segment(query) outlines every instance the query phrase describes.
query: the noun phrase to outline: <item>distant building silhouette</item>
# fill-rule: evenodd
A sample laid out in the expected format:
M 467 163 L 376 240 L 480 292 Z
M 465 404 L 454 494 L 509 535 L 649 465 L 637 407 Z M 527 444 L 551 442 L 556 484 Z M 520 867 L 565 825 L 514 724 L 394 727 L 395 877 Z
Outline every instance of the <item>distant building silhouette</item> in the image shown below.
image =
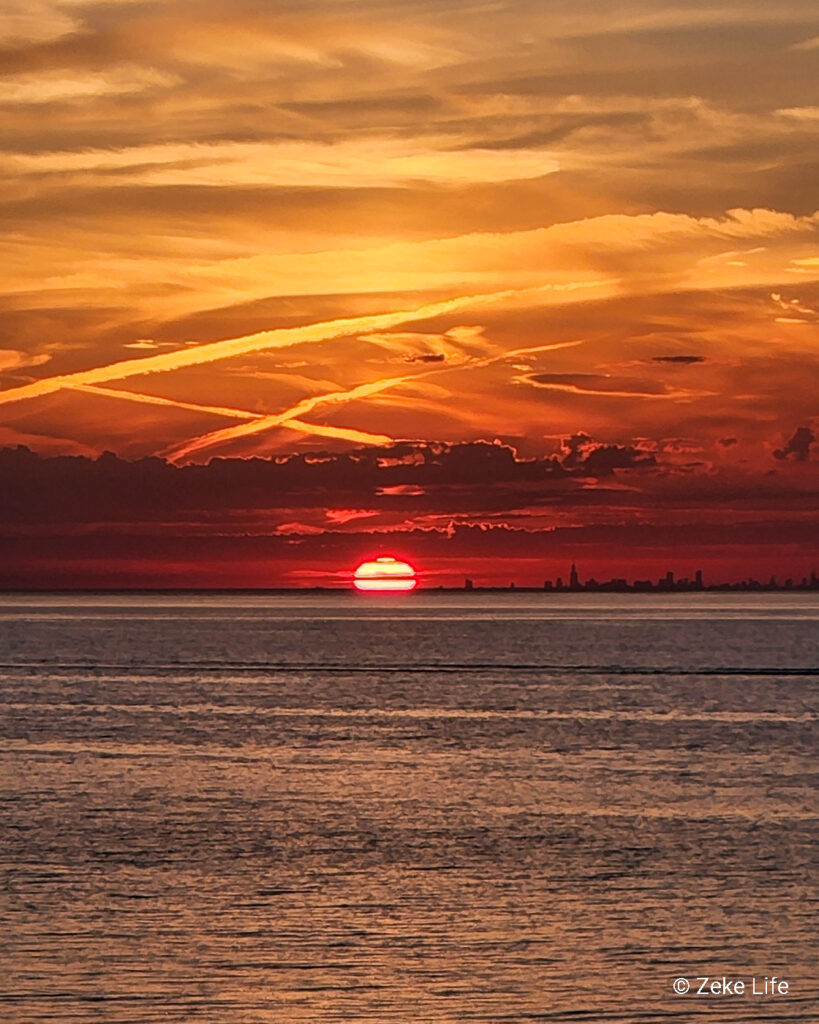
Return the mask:
M 674 590 L 674 573 L 669 570 L 665 575 L 665 576 L 658 581 L 658 589 L 665 590 Z
M 557 577 L 554 583 L 549 579 L 544 580 L 542 587 L 523 587 L 518 589 L 563 593 L 568 592 L 590 593 L 599 591 L 612 592 L 664 593 L 673 592 L 717 591 L 819 591 L 819 576 L 814 570 L 797 584 L 792 577 L 787 577 L 782 585 L 778 585 L 776 575 L 772 575 L 769 581 L 764 583 L 752 577 L 733 582 L 713 583 L 706 586 L 701 568 L 696 570 L 693 579 L 685 577 L 677 579 L 673 570 L 668 570 L 655 582 L 649 579 L 636 579 L 631 583 L 624 577 L 617 577 L 601 582 L 592 577 L 581 582 L 576 564 L 572 562 L 567 587 L 563 577 Z M 463 590 L 517 590 L 514 580 L 505 587 L 476 587 L 472 579 L 466 577 Z

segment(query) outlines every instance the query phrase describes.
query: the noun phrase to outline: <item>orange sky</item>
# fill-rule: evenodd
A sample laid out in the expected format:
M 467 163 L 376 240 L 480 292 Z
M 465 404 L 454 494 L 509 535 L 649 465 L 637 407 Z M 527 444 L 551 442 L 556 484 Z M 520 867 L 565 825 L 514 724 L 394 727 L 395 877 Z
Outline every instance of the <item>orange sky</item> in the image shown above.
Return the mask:
M 200 533 L 298 536 L 306 549 L 293 560 L 272 554 L 262 576 L 273 583 L 293 582 L 300 563 L 329 573 L 355 534 L 363 551 L 391 531 L 438 530 L 451 547 L 427 555 L 458 574 L 471 557 L 490 575 L 512 565 L 488 530 L 480 554 L 459 546 L 457 529 L 489 523 L 527 532 L 534 558 L 544 532 L 567 528 L 602 529 L 590 560 L 616 569 L 618 545 L 604 530 L 627 529 L 634 558 L 650 567 L 690 553 L 729 570 L 809 572 L 816 546 L 793 538 L 812 517 L 819 491 L 819 345 L 819 213 L 816 209 L 819 31 L 812 2 L 561 3 L 307 2 L 270 4 L 192 0 L 7 0 L 0 15 L 0 224 L 0 447 L 23 445 L 42 456 L 161 456 L 179 466 L 222 458 L 381 450 L 403 441 L 455 445 L 499 440 L 520 460 L 567 460 L 569 479 L 509 489 L 487 471 L 444 499 L 441 482 L 400 480 L 387 508 L 375 476 L 355 492 L 323 480 L 295 508 L 271 496 L 238 496 L 233 508 L 165 509 L 164 527 L 136 510 L 101 572 L 107 584 L 162 580 L 168 554 L 134 554 L 133 536 Z M 47 556 L 20 544 L 21 523 L 44 538 L 50 529 L 40 511 L 0 499 L 0 531 L 20 562 L 6 583 L 96 579 L 84 548 Z M 236 550 L 217 571 L 215 559 L 190 555 L 167 579 L 248 581 L 247 556 Z M 112 529 L 103 509 L 84 507 L 67 529 L 71 535 Z M 686 548 L 633 531 L 692 527 L 706 531 Z M 709 531 L 737 523 L 745 532 L 736 549 L 715 551 Z M 601 473 L 591 454 L 619 449 L 637 454 Z

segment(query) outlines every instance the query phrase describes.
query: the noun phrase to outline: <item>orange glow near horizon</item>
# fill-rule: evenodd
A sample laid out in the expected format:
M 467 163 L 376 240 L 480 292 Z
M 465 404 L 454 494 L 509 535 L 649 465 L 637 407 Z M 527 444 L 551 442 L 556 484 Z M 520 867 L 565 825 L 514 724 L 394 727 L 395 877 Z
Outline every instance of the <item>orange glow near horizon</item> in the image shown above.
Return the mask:
M 398 560 L 391 556 L 380 556 L 375 559 L 363 562 L 355 571 L 353 579 L 354 586 L 358 591 L 369 592 L 407 592 L 412 590 L 417 586 L 416 572 L 408 562 Z

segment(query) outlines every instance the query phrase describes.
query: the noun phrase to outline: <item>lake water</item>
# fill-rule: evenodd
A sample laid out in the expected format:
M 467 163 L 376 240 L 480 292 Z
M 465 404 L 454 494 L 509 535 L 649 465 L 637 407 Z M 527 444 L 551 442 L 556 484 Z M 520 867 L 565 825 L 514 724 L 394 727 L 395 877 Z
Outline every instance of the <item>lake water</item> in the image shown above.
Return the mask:
M 453 1024 L 457 1022 L 685 1022 L 702 1015 L 724 1022 L 813 1021 L 817 1018 L 817 682 L 819 678 L 818 595 L 560 595 L 418 593 L 390 600 L 354 595 L 0 596 L 0 1019 L 6 1024 L 52 1022 L 266 1024 Z M 787 980 L 788 994 L 674 995 L 674 979 L 721 978 Z

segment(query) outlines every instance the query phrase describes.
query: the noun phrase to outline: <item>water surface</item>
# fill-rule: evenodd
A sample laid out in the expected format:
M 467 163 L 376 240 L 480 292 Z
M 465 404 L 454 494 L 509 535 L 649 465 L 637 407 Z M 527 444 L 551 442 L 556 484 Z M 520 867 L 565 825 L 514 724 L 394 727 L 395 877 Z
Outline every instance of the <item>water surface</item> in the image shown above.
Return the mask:
M 578 595 L 417 593 L 398 600 L 348 595 L 7 595 L 0 599 L 0 904 L 2 908 L 0 1019 L 9 1022 L 182 1022 L 306 1024 L 689 1020 L 702 1013 L 730 1022 L 816 1019 L 817 679 L 819 675 L 819 603 L 815 595 Z M 787 997 L 700 998 L 673 995 L 675 977 L 787 978 Z

